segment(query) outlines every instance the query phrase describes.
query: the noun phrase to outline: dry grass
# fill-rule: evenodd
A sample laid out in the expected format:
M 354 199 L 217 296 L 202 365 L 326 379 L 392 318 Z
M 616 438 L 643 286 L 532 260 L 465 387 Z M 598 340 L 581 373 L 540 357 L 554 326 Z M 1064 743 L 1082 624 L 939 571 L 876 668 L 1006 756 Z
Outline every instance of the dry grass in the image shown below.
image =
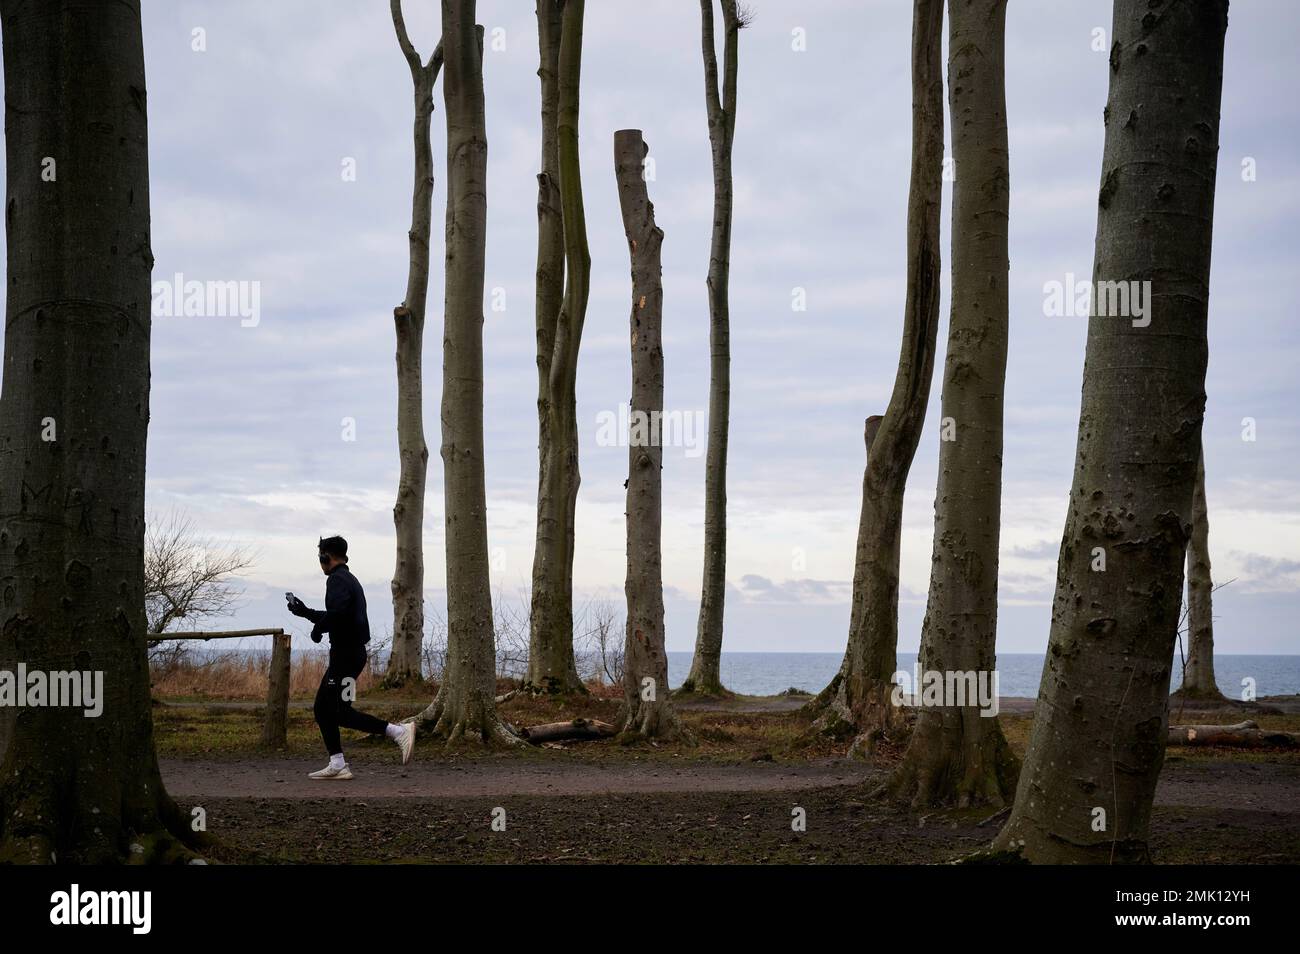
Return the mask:
M 226 654 L 206 660 L 193 657 L 184 658 L 172 665 L 151 670 L 151 684 L 154 696 L 161 699 L 266 702 L 269 677 L 269 654 L 257 651 Z M 290 696 L 296 699 L 313 699 L 328 662 L 326 651 L 307 652 L 295 651 L 291 659 Z M 358 680 L 358 691 L 364 692 L 374 687 L 381 676 L 376 676 L 368 665 Z

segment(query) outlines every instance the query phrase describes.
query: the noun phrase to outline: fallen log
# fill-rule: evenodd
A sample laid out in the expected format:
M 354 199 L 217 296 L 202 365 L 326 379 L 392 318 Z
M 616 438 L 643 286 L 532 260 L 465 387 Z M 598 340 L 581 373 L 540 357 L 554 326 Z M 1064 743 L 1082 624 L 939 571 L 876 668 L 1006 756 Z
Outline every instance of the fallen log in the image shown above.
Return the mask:
M 1275 747 L 1280 748 L 1300 748 L 1300 735 L 1286 732 L 1261 730 L 1256 722 L 1250 720 L 1230 725 L 1169 725 L 1167 744 L 1171 746 L 1211 746 L 1249 748 Z
M 577 718 L 570 721 L 542 724 L 519 729 L 520 735 L 529 742 L 535 745 L 551 742 L 567 740 L 587 740 L 615 736 L 617 729 L 612 725 L 601 721 Z

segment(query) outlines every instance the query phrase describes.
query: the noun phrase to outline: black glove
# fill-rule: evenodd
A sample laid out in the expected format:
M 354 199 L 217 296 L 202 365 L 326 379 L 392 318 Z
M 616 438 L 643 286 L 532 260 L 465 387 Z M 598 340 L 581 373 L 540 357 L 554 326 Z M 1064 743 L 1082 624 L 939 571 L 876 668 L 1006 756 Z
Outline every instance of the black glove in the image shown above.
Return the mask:
M 310 634 L 310 637 L 314 643 L 320 643 L 323 636 L 321 629 L 321 624 L 317 623 L 313 628 Z
M 307 617 L 309 612 L 307 606 L 298 598 L 295 596 L 287 600 L 287 608 L 290 613 L 299 617 Z

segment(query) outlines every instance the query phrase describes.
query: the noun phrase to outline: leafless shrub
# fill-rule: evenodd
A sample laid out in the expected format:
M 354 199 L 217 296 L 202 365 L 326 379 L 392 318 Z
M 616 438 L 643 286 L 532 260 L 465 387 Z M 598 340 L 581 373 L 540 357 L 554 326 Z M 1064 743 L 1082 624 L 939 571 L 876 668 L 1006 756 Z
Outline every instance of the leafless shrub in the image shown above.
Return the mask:
M 438 610 L 430 608 L 425 616 L 426 632 L 421 645 L 421 665 L 424 678 L 440 683 L 446 668 L 447 648 L 447 629 L 445 620 Z
M 493 599 L 493 621 L 497 676 L 518 679 L 526 677 L 528 671 L 530 626 L 530 600 L 525 593 L 518 604 L 506 601 L 499 591 Z
M 584 609 L 581 619 L 582 625 L 578 638 L 591 678 L 613 685 L 621 684 L 623 679 L 625 628 L 623 615 L 612 601 L 604 599 L 590 602 Z
M 241 573 L 254 565 L 254 554 L 246 547 L 220 544 L 198 535 L 191 520 L 180 512 L 173 510 L 162 516 L 153 515 L 146 523 L 144 559 L 146 621 L 149 633 L 162 633 L 197 629 L 204 621 L 232 615 L 239 605 L 240 590 L 235 582 Z M 149 652 L 151 666 L 162 672 L 173 670 L 187 658 L 190 648 L 185 642 L 152 643 Z

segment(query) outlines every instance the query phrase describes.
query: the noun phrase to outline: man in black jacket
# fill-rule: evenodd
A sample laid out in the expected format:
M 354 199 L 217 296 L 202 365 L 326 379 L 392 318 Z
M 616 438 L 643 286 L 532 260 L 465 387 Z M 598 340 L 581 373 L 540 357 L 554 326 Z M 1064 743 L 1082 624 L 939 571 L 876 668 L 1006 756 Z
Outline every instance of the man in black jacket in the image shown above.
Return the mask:
M 311 639 L 319 644 L 324 633 L 328 633 L 330 642 L 329 662 L 315 698 L 314 714 L 330 757 L 329 766 L 308 776 L 320 780 L 350 780 L 353 776 L 343 756 L 339 728 L 345 727 L 371 734 L 383 734 L 400 746 L 402 764 L 408 763 L 414 749 L 415 723 L 391 724 L 353 708 L 357 678 L 366 665 L 368 657 L 366 646 L 370 638 L 365 596 L 359 581 L 351 574 L 347 564 L 347 542 L 341 537 L 335 536 L 319 540 L 319 560 L 322 571 L 327 577 L 325 610 L 312 610 L 291 594 L 287 596 L 289 612 L 314 622 Z

